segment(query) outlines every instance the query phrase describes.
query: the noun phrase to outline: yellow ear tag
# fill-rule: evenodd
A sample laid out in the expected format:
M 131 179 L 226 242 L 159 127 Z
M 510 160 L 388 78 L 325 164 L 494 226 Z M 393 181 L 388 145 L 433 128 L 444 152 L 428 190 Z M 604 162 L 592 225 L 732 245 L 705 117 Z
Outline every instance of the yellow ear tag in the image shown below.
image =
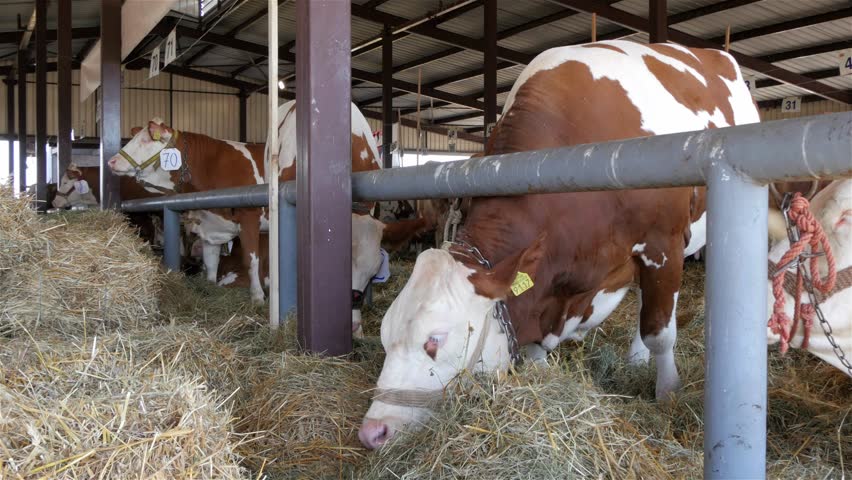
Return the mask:
M 153 140 L 158 141 L 160 140 L 161 136 L 160 132 L 158 131 L 156 131 L 153 135 Z
M 516 296 L 520 295 L 534 286 L 534 284 L 531 278 L 527 273 L 519 271 L 516 276 L 511 286 L 511 292 Z

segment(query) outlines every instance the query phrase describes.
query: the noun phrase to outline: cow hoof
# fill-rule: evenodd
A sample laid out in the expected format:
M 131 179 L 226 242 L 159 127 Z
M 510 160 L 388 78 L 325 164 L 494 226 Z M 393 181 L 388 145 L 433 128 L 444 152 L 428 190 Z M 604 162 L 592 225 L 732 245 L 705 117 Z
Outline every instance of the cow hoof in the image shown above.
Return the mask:
M 681 387 L 681 383 L 678 377 L 672 380 L 673 381 L 662 383 L 662 384 L 658 381 L 655 394 L 657 402 L 669 404 L 674 402 L 677 393 Z
M 363 329 L 361 325 L 360 326 L 359 324 L 357 328 L 353 330 L 352 334 L 353 338 L 358 339 L 363 339 L 364 337 Z

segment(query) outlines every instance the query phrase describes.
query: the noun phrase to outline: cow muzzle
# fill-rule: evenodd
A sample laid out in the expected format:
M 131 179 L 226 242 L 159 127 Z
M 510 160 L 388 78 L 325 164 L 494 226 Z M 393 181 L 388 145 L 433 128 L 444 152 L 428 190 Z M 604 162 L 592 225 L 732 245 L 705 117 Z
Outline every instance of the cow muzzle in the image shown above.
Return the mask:
M 395 433 L 392 427 L 386 423 L 380 420 L 370 419 L 365 419 L 358 433 L 359 439 L 366 448 L 372 450 L 377 448 L 386 443 Z

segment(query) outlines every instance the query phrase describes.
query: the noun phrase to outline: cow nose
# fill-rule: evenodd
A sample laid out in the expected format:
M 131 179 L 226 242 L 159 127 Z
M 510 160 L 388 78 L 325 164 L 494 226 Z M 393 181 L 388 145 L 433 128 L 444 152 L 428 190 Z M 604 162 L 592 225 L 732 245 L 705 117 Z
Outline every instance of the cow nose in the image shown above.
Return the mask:
M 371 449 L 375 449 L 388 441 L 393 435 L 393 430 L 386 424 L 379 420 L 365 420 L 359 432 L 359 439 L 366 448 Z
M 108 161 L 108 165 L 110 168 L 114 168 L 117 160 L 115 157 L 113 157 Z

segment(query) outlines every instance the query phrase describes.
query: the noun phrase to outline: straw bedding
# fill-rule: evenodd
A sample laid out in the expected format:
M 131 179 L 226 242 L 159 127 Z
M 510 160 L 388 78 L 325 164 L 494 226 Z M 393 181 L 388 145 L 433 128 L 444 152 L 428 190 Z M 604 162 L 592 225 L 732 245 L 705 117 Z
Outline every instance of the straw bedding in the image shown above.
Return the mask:
M 364 309 L 365 338 L 347 358 L 321 358 L 297 352 L 293 324 L 273 336 L 266 328 L 265 310 L 252 305 L 246 291 L 214 288 L 200 279 L 154 273 L 145 282 L 149 298 L 132 301 L 146 308 L 127 307 L 108 321 L 73 308 L 61 313 L 68 325 L 26 319 L 26 313 L 5 314 L 15 322 L 0 341 L 0 478 L 593 478 L 700 478 L 702 461 L 703 363 L 703 265 L 688 264 L 680 297 L 677 360 L 684 386 L 671 405 L 654 402 L 654 369 L 629 367 L 622 360 L 634 333 L 637 302 L 632 292 L 608 321 L 581 344 L 564 345 L 550 357 L 551 367 L 526 366 L 507 378 L 465 377 L 453 384 L 451 399 L 435 413 L 436 418 L 420 431 L 398 435 L 379 453 L 361 449 L 356 434 L 384 357 L 377 336 L 381 317 L 405 282 L 414 257 L 394 258 L 390 282 L 375 286 L 373 306 Z M 771 478 L 841 478 L 849 475 L 852 446 L 852 381 L 800 351 L 781 357 L 770 351 L 768 474 Z M 71 218 L 33 221 L 24 208 L 0 201 L 0 222 L 18 221 L 14 236 L 0 223 L 0 281 L 8 285 L 10 272 L 24 261 L 34 264 L 49 246 L 56 252 L 55 230 L 73 230 Z M 106 214 L 90 214 L 85 223 L 102 239 L 133 247 L 137 243 Z M 61 292 L 74 286 L 59 278 L 54 285 Z M 84 251 L 68 260 L 86 265 Z M 157 265 L 141 245 L 137 253 Z M 84 249 L 104 254 L 100 247 L 88 245 Z M 119 259 L 108 257 L 106 271 Z M 61 227 L 44 233 L 45 225 Z

